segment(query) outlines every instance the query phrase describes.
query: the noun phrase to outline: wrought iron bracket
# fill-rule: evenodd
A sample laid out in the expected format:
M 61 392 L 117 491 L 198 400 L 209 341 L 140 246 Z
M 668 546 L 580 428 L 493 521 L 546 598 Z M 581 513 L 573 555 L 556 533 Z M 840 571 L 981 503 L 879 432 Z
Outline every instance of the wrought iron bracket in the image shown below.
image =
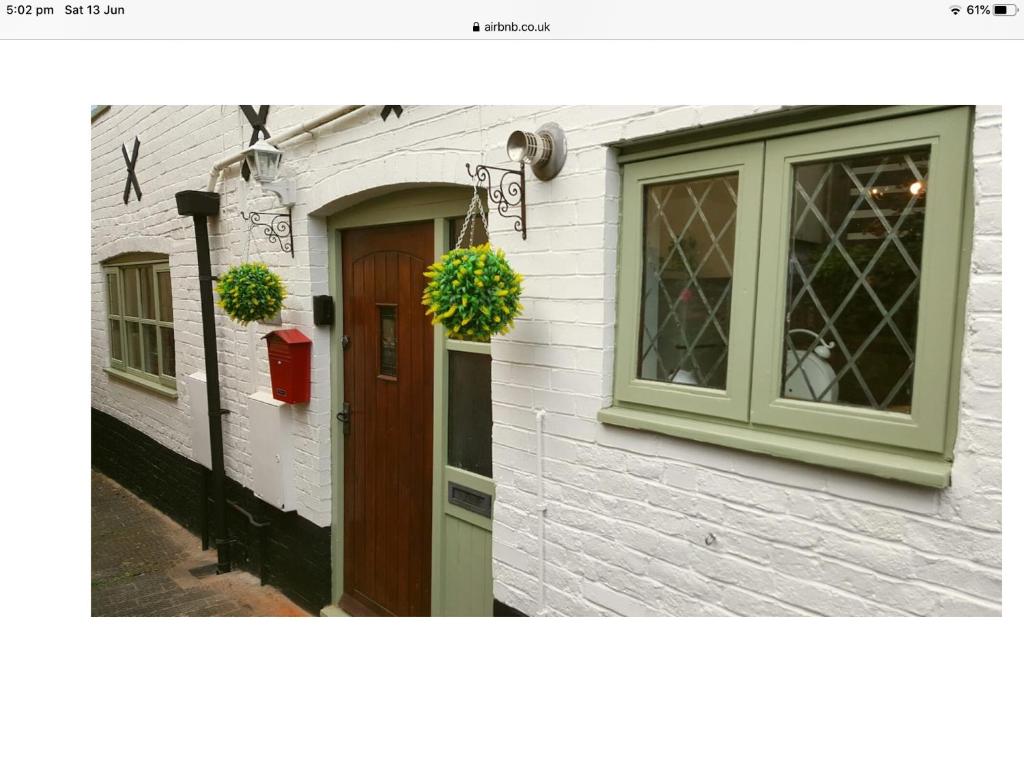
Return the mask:
M 489 202 L 497 211 L 500 216 L 514 220 L 514 230 L 521 232 L 523 241 L 527 239 L 527 230 L 525 188 L 525 164 L 520 162 L 518 170 L 486 165 L 477 165 L 474 171 L 468 162 L 466 166 L 468 175 L 478 182 L 487 184 Z M 492 183 L 491 170 L 500 175 L 496 184 Z M 518 215 L 513 211 L 518 207 Z
M 263 233 L 271 244 L 279 244 L 282 251 L 291 254 L 294 259 L 291 210 L 289 207 L 285 213 L 276 213 L 254 212 L 248 215 L 243 210 L 240 215 L 249 226 L 250 232 L 261 227 Z M 270 221 L 265 220 L 263 216 L 270 216 Z

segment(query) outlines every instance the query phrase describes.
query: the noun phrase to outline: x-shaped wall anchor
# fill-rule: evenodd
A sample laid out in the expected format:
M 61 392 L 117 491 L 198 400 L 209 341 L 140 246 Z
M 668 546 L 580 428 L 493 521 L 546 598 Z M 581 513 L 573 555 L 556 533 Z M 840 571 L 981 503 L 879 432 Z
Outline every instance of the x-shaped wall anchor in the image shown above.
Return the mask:
M 135 168 L 139 154 L 140 142 L 136 135 L 132 152 L 130 159 L 126 145 L 122 144 L 122 152 L 127 168 L 127 178 L 123 198 L 124 204 L 128 204 L 131 189 L 134 188 L 138 200 L 141 201 L 141 190 L 135 172 Z
M 253 145 L 261 138 L 260 134 L 262 133 L 262 138 L 269 139 L 270 135 L 266 127 L 266 123 L 269 111 L 269 105 L 260 106 L 258 113 L 249 105 L 240 105 L 240 108 L 254 130 L 250 139 L 249 146 Z M 250 177 L 250 170 L 246 161 L 243 161 L 241 173 L 243 178 L 248 181 Z
M 385 123 L 391 113 L 395 113 L 396 118 L 400 118 L 403 111 L 403 107 L 399 105 L 385 105 L 380 114 Z

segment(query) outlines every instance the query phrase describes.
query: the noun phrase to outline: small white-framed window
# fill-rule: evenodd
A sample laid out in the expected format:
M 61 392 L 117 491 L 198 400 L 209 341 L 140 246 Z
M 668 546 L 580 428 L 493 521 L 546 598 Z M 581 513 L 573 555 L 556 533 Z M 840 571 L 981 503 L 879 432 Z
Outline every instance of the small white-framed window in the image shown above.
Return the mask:
M 167 257 L 148 255 L 122 256 L 104 263 L 104 278 L 109 356 L 109 370 L 170 393 L 176 391 L 176 371 L 171 274 Z

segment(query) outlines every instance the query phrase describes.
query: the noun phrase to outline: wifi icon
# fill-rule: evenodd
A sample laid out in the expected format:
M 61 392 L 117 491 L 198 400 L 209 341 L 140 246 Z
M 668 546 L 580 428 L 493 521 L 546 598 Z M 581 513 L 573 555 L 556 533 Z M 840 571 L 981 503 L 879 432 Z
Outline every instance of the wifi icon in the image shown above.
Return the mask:
M 960 13 L 962 9 L 961 7 L 956 5 L 952 5 L 951 7 L 950 5 L 950 11 L 954 16 L 959 14 Z

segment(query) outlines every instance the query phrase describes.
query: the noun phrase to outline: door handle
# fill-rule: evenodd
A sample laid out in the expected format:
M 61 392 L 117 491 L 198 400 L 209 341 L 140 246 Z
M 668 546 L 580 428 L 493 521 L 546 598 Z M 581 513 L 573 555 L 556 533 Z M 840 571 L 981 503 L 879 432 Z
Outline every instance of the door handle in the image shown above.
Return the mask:
M 341 410 L 336 415 L 337 420 L 342 423 L 343 435 L 349 435 L 351 427 L 351 408 L 350 403 L 344 402 Z

